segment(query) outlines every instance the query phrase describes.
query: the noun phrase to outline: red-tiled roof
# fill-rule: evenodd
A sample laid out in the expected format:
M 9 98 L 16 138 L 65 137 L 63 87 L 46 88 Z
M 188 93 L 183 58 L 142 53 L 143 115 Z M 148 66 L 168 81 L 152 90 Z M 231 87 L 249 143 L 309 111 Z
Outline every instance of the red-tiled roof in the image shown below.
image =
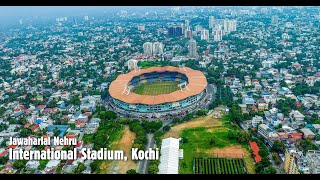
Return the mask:
M 67 133 L 66 138 L 71 139 L 75 138 L 77 136 L 74 134 L 68 134 Z
M 18 145 L 9 145 L 8 148 L 15 149 L 17 146 Z
M 5 150 L 0 154 L 0 157 L 4 157 L 8 152 L 9 151 Z
M 43 109 L 47 106 L 45 105 L 39 105 L 38 108 Z
M 85 124 L 82 120 L 78 120 L 74 123 L 77 125 L 81 125 Z
M 249 141 L 251 149 L 253 150 L 253 153 L 255 157 L 254 156 L 255 162 L 260 162 L 262 159 L 258 152 L 259 152 L 259 148 L 256 142 Z
M 77 142 L 77 145 L 75 146 L 80 147 L 82 144 L 82 142 Z
M 39 129 L 39 124 L 37 124 L 33 126 L 29 129 L 31 129 L 33 131 L 37 129 L 38 127 Z
M 29 123 L 26 123 L 24 126 L 24 128 L 28 127 L 32 124 Z

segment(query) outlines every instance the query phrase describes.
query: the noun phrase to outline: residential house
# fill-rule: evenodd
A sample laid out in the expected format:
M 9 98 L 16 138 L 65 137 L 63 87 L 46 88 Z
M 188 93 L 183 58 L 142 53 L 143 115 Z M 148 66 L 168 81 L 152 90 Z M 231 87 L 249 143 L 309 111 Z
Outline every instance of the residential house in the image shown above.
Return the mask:
M 258 109 L 261 110 L 268 110 L 268 104 L 266 103 L 258 103 Z
M 310 170 L 310 174 L 320 174 L 320 151 L 314 150 L 309 150 L 306 155 L 308 162 L 308 163 Z
M 313 139 L 315 136 L 315 134 L 308 128 L 303 128 L 299 130 L 305 135 L 303 135 L 305 139 L 306 138 Z
M 291 124 L 293 128 L 297 129 L 299 125 L 301 125 L 305 124 L 304 120 L 305 116 L 303 114 L 296 110 L 292 110 L 289 114 L 290 120 L 291 120 Z
M 36 170 L 40 164 L 41 163 L 37 160 L 29 160 L 26 164 L 26 169 L 29 170 Z
M 242 104 L 244 104 L 248 106 L 256 105 L 255 104 L 255 103 L 254 99 L 249 97 L 245 97 L 244 99 L 243 97 Z
M 256 127 L 261 123 L 263 123 L 263 118 L 261 116 L 257 116 L 257 115 L 253 117 L 252 122 L 252 127 Z
M 262 124 L 258 125 L 258 133 L 265 138 L 268 139 L 271 132 L 272 132 L 270 128 L 266 125 L 265 124 Z

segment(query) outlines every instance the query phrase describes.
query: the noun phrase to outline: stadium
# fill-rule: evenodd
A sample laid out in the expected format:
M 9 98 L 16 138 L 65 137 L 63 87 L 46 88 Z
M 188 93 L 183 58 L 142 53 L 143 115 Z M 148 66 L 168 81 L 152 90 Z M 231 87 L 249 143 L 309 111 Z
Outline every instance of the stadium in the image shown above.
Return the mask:
M 164 67 L 153 67 L 145 69 L 133 70 L 126 74 L 119 75 L 109 86 L 109 93 L 111 97 L 110 105 L 118 112 L 125 114 L 140 116 L 143 114 L 153 114 L 158 113 L 158 116 L 161 116 L 171 114 L 177 114 L 179 111 L 182 112 L 186 110 L 193 105 L 198 105 L 200 100 L 206 92 L 207 83 L 207 79 L 201 71 L 196 70 L 186 67 L 180 67 L 166 66 Z

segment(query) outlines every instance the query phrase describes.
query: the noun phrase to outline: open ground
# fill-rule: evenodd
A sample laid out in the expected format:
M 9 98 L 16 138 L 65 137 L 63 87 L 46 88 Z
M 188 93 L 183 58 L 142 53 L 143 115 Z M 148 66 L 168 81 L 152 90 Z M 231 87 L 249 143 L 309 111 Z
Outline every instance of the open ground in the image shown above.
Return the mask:
M 249 147 L 240 144 L 235 140 L 230 140 L 227 135 L 230 128 L 230 122 L 226 122 L 224 118 L 214 118 L 214 116 L 221 116 L 222 115 L 221 111 L 223 107 L 219 106 L 211 113 L 204 117 L 196 118 L 187 122 L 183 123 L 177 125 L 172 127 L 169 132 L 165 134 L 162 138 L 172 137 L 177 138 L 182 138 L 180 148 L 184 150 L 184 155 L 183 159 L 179 163 L 179 173 L 184 174 L 193 174 L 193 158 L 212 157 L 216 157 L 218 153 L 219 157 L 227 157 L 234 158 L 243 157 L 247 167 L 249 175 L 254 173 L 254 163 L 249 152 Z
M 164 81 L 162 82 L 155 82 L 143 84 L 133 89 L 133 92 L 137 94 L 144 95 L 153 95 L 168 94 L 175 91 L 179 90 L 178 84 L 180 83 L 173 81 Z
M 133 169 L 137 169 L 137 165 L 131 158 L 131 150 L 133 142 L 136 137 L 135 133 L 131 131 L 130 131 L 128 126 L 125 126 L 122 131 L 121 136 L 117 141 L 113 142 L 112 147 L 112 149 L 117 150 L 123 150 L 128 159 L 127 161 L 120 161 L 116 160 L 112 161 L 104 161 L 100 166 L 100 173 L 117 174 L 125 174 L 127 170 Z

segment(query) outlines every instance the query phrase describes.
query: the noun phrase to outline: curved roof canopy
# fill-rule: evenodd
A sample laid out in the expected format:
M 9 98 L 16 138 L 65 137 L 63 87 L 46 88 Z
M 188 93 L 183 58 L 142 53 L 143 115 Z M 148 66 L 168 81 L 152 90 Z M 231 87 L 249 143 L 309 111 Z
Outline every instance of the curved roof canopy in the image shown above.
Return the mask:
M 119 100 L 129 104 L 142 104 L 153 105 L 166 103 L 179 101 L 198 94 L 202 92 L 206 88 L 207 84 L 207 79 L 201 71 L 190 69 L 192 68 L 185 67 L 185 70 L 181 69 L 178 67 L 168 66 L 163 67 L 153 67 L 145 69 L 141 69 L 141 70 L 137 72 L 133 70 L 129 73 L 120 75 L 110 84 L 109 91 L 111 97 Z M 123 93 L 125 86 L 128 85 L 132 78 L 136 76 L 139 76 L 146 73 L 157 72 L 167 72 L 165 71 L 172 72 L 178 72 L 182 74 L 185 74 L 188 79 L 188 84 L 187 86 L 189 90 L 178 90 L 174 92 L 167 94 L 162 94 L 153 96 L 151 95 L 141 95 L 131 92 L 129 94 Z

